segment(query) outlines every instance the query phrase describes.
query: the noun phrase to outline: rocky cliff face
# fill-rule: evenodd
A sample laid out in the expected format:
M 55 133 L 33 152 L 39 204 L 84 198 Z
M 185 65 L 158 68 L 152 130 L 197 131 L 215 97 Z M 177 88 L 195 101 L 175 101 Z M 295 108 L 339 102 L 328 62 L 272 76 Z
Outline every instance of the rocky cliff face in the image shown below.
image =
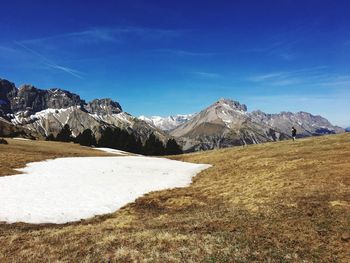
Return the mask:
M 24 85 L 18 89 L 13 86 L 12 82 L 9 86 L 9 82 L 3 81 L 0 84 L 0 89 L 4 92 L 1 92 L 0 96 L 0 100 L 4 101 L 7 108 L 11 108 L 5 114 L 14 114 L 18 112 L 26 112 L 27 116 L 35 113 L 49 108 L 53 109 L 57 109 L 66 108 L 73 106 L 82 106 L 86 103 L 78 97 L 80 96 L 67 91 L 58 89 L 42 90 L 30 85 Z
M 17 92 L 17 90 L 14 84 L 6 80 L 0 79 L 0 116 L 1 116 L 5 117 L 7 114 L 11 114 L 12 113 L 11 106 L 11 99 L 16 96 Z
M 104 99 L 96 99 L 92 101 L 87 104 L 86 108 L 90 113 L 100 115 L 106 115 L 117 114 L 123 111 L 119 103 L 111 100 L 112 99 L 106 98 Z

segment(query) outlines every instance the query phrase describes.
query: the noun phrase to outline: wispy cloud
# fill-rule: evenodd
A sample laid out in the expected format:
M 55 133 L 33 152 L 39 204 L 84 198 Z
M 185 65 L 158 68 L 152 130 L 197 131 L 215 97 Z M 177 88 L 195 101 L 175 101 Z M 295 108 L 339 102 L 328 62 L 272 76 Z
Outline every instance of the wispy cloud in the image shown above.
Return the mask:
M 148 28 L 142 27 L 124 27 L 115 26 L 111 27 L 95 27 L 84 30 L 55 35 L 46 37 L 29 39 L 22 40 L 21 43 L 30 44 L 39 44 L 52 41 L 63 40 L 68 40 L 72 41 L 89 43 L 108 42 L 123 42 L 127 36 L 136 36 L 143 39 L 148 39 L 148 40 L 164 38 L 171 38 L 178 37 L 182 35 L 186 32 L 185 30 L 171 29 Z
M 176 49 L 155 49 L 148 51 L 152 53 L 168 54 L 178 56 L 212 56 L 219 55 L 222 53 L 210 52 L 198 52 L 186 50 Z
M 270 80 L 283 78 L 287 76 L 289 74 L 285 72 L 272 72 L 274 73 L 269 73 L 258 75 L 253 76 L 248 79 L 251 81 L 258 82 Z
M 248 80 L 253 82 L 260 83 L 268 84 L 274 86 L 287 86 L 295 84 L 306 83 L 321 83 L 330 80 L 334 81 L 335 76 L 328 74 L 325 70 L 328 68 L 324 66 L 318 66 L 320 67 L 305 68 L 296 70 L 284 71 L 272 72 L 261 74 L 255 75 L 249 78 Z
M 332 75 L 334 76 L 329 76 L 321 80 L 323 81 L 318 84 L 319 86 L 330 87 L 345 87 L 349 88 L 350 86 L 350 75 Z
M 60 65 L 59 65 L 51 60 L 50 60 L 41 54 L 31 48 L 30 48 L 22 43 L 17 41 L 14 42 L 14 43 L 28 52 L 40 59 L 40 62 L 50 68 L 59 70 L 69 74 L 80 79 L 83 79 L 80 72 L 74 69 Z
M 265 39 L 261 39 L 261 41 L 256 41 L 254 46 L 249 47 L 251 48 L 244 49 L 240 52 L 253 53 L 260 53 L 263 55 L 277 57 L 283 60 L 290 61 L 297 59 L 300 55 L 300 49 L 297 49 L 297 46 L 303 42 L 310 40 L 311 36 L 315 33 L 319 25 L 311 21 L 305 21 L 288 30 L 281 31 Z
M 280 40 L 276 41 L 272 41 L 271 43 L 263 45 L 264 46 L 254 47 L 250 48 L 241 50 L 241 52 L 246 53 L 263 53 L 270 56 L 280 57 L 284 60 L 289 61 L 293 60 L 297 58 L 297 54 L 294 50 L 293 52 L 293 46 L 299 42 L 301 40 L 288 41 L 290 40 Z
M 191 72 L 191 74 L 192 74 L 196 77 L 206 79 L 216 79 L 222 77 L 220 74 L 216 73 L 209 72 L 195 71 L 196 72 Z
M 11 47 L 5 46 L 0 46 L 0 54 L 3 53 L 17 53 L 17 50 Z

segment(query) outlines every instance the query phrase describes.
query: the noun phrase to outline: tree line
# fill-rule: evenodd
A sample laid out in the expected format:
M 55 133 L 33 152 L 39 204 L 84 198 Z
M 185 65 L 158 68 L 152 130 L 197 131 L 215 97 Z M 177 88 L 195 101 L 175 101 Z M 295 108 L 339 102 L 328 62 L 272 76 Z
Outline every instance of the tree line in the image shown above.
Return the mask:
M 144 144 L 135 135 L 128 132 L 117 127 L 111 128 L 110 126 L 101 131 L 101 138 L 97 141 L 91 129 L 87 129 L 74 138 L 72 135 L 71 129 L 67 123 L 56 136 L 51 134 L 45 139 L 50 141 L 73 142 L 85 146 L 92 146 L 112 148 L 139 154 L 156 156 L 181 154 L 182 150 L 175 139 L 169 139 L 165 145 L 152 133 L 148 137 Z

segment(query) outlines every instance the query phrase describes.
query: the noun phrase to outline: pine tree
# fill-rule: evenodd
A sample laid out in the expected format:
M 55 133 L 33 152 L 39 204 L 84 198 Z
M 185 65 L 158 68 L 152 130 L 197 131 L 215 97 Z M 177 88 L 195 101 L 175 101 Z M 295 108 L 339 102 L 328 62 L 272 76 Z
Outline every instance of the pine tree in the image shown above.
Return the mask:
M 142 139 L 137 138 L 133 135 L 132 134 L 130 145 L 129 151 L 133 153 L 140 153 L 142 152 L 142 148 L 143 146 L 141 140 Z
M 54 141 L 55 139 L 54 135 L 51 133 L 46 137 L 46 141 Z
M 106 129 L 101 132 L 101 137 L 99 141 L 98 142 L 98 146 L 101 147 L 105 147 L 117 149 L 126 151 L 134 153 L 141 153 L 142 151 L 142 143 L 140 139 L 138 138 L 133 134 L 119 128 L 118 127 L 114 128 L 107 127 Z
M 167 141 L 166 148 L 166 154 L 171 155 L 173 155 L 182 154 L 183 152 L 181 148 L 178 144 L 175 139 L 170 139 Z
M 146 155 L 156 155 L 154 156 L 160 155 L 164 155 L 165 153 L 165 149 L 163 143 L 152 133 L 151 133 L 146 141 L 142 152 Z
M 99 141 L 98 142 L 98 146 L 101 147 L 107 147 L 114 148 L 113 145 L 113 133 L 114 135 L 112 128 L 108 127 L 101 132 L 101 137 Z
M 56 139 L 57 141 L 68 142 L 72 141 L 72 133 L 68 124 L 65 124 L 61 131 L 57 134 Z
M 96 141 L 95 137 L 93 133 L 90 129 L 87 129 L 82 132 L 84 133 L 79 134 L 76 139 L 76 142 L 80 144 L 81 145 L 85 146 L 89 146 L 96 145 Z

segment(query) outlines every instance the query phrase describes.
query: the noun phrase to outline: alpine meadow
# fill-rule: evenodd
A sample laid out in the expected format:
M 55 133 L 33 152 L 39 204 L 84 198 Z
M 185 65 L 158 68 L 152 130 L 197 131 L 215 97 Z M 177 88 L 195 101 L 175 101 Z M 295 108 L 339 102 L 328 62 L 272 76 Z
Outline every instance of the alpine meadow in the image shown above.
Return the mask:
M 1 3 L 0 33 L 0 263 L 87 262 L 231 263 L 270 262 L 333 262 L 350 263 L 350 88 L 350 15 L 350 4 L 343 0 L 305 1 L 250 0 L 246 1 L 184 1 L 134 0 L 70 1 L 14 0 Z

